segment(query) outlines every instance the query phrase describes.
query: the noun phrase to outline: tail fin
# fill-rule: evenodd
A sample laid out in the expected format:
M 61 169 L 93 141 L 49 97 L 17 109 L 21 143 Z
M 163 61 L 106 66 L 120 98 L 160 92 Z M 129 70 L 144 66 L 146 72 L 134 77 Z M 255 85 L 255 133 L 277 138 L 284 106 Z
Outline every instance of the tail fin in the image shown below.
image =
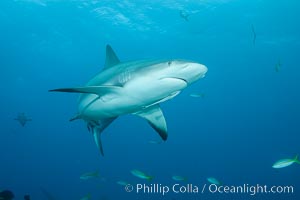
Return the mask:
M 300 160 L 298 159 L 298 155 L 296 155 L 294 159 L 294 162 L 300 164 Z
M 151 176 L 147 176 L 147 180 L 149 181 L 153 181 L 151 180 L 155 177 Z
M 88 129 L 89 131 L 91 130 L 94 137 L 95 142 L 102 156 L 104 156 L 103 148 L 101 138 L 101 134 L 104 129 L 111 123 L 116 119 L 116 117 L 114 118 L 110 118 L 99 120 L 98 122 L 94 121 L 89 121 L 87 124 Z
M 95 171 L 95 177 L 100 177 L 99 171 L 97 171 L 99 170 Z
M 92 128 L 93 130 L 93 134 L 95 142 L 97 146 L 100 151 L 101 155 L 104 156 L 103 148 L 101 138 L 101 131 L 96 127 Z

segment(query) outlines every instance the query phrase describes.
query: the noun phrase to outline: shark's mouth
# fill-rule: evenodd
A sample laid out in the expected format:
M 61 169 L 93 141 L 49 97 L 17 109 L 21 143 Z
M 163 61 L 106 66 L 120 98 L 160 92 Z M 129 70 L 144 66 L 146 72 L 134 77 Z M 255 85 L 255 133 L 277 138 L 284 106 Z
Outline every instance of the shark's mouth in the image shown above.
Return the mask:
M 166 77 L 164 78 L 160 78 L 163 79 L 173 79 L 182 81 L 186 83 L 187 85 L 188 83 L 188 81 L 186 79 L 178 77 Z
M 182 78 L 175 77 L 175 79 L 181 80 L 185 82 L 187 85 L 188 83 L 188 81 Z
M 186 86 L 190 84 L 189 83 L 186 79 L 178 77 L 171 77 L 174 79 L 184 82 L 184 83 Z

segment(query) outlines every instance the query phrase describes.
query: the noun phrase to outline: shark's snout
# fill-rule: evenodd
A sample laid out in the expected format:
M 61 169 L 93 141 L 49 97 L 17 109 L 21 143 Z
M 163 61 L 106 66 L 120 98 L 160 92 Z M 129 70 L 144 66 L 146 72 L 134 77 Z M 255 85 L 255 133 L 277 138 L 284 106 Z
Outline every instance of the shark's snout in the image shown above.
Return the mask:
M 198 80 L 199 79 L 204 77 L 208 70 L 206 66 L 198 63 L 190 62 L 192 63 L 188 63 L 184 66 L 183 71 L 186 77 L 186 79 L 188 83 L 192 83 Z
M 205 65 L 199 64 L 198 65 L 199 70 L 200 78 L 203 78 L 207 72 L 208 70 L 208 69 Z

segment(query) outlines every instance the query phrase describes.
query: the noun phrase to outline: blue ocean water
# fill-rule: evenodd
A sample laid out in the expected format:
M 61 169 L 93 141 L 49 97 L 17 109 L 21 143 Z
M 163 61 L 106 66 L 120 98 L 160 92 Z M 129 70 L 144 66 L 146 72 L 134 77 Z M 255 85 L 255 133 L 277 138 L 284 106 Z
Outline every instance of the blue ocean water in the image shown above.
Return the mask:
M 0 175 L 0 190 L 8 189 L 14 192 L 16 199 L 23 199 L 24 194 L 30 194 L 32 200 L 80 199 L 90 193 L 92 199 L 262 199 L 300 199 L 299 173 L 300 165 L 296 164 L 282 169 L 271 168 L 275 161 L 285 158 L 292 158 L 299 154 L 300 84 L 299 54 L 300 50 L 299 1 L 295 0 L 284 1 L 258 0 L 247 1 L 237 0 L 192 0 L 138 1 L 80 0 L 65 1 L 57 0 L 2 0 L 0 4 L 0 75 L 1 98 L 0 153 L 1 162 Z M 110 44 L 122 61 L 149 58 L 182 58 L 196 61 L 209 67 L 206 77 L 193 84 L 173 99 L 161 104 L 168 125 L 169 139 L 161 144 L 150 144 L 150 140 L 160 140 L 159 136 L 143 119 L 130 115 L 120 117 L 102 133 L 105 156 L 101 157 L 91 134 L 82 121 L 67 121 L 76 114 L 78 94 L 48 93 L 49 89 L 64 87 L 82 86 L 104 67 L 106 44 Z M 293 186 L 293 193 L 228 194 L 208 191 L 207 177 L 215 177 L 227 186 L 250 185 Z M 199 193 L 176 193 L 171 191 L 164 196 L 160 193 L 127 192 L 116 181 L 126 181 L 134 186 L 138 184 L 160 184 L 171 188 L 176 183 L 184 186 L 188 184 L 199 187 Z M 137 178 L 129 172 L 135 168 L 155 177 L 151 182 Z M 84 181 L 79 179 L 81 174 L 98 170 L 101 177 Z M 23 127 L 15 119 L 21 111 L 33 119 Z M 186 182 L 178 182 L 171 179 L 173 175 L 188 177 Z M 191 98 L 190 93 L 203 93 L 203 98 Z M 188 16 L 186 21 L 179 13 Z M 201 192 L 206 183 L 206 191 Z

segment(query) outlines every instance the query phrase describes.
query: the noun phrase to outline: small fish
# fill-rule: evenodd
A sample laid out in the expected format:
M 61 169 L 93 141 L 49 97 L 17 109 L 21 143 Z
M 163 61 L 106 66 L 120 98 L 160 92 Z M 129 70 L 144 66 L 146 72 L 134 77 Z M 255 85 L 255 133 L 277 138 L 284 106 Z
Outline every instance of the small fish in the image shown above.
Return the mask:
M 282 168 L 292 165 L 293 163 L 297 163 L 300 164 L 300 161 L 298 159 L 298 155 L 296 155 L 295 158 L 291 159 L 282 159 L 274 163 L 272 167 L 275 168 Z
M 88 172 L 81 175 L 80 178 L 82 180 L 87 180 L 93 178 L 98 178 L 99 176 L 99 175 L 98 171 L 94 171 L 96 172 Z
M 151 181 L 153 178 L 152 176 L 147 175 L 144 173 L 138 170 L 131 170 L 132 175 L 133 175 L 139 178 L 144 179 Z
M 176 176 L 172 176 L 172 179 L 176 181 L 185 181 L 188 179 L 186 177 L 178 176 L 174 175 Z
M 154 144 L 161 144 L 163 142 L 161 141 L 151 140 L 147 143 Z
M 81 198 L 80 200 L 87 200 L 91 199 L 91 195 L 89 194 L 87 194 L 87 195 Z
M 281 63 L 279 59 L 275 66 L 275 71 L 278 72 L 279 72 L 281 68 Z
M 214 177 L 211 177 L 207 178 L 207 181 L 211 183 L 211 184 L 220 185 L 221 185 L 221 182 L 215 178 Z
M 127 184 L 130 184 L 125 181 L 117 181 L 117 184 L 124 186 L 129 185 Z
M 192 93 L 191 92 L 190 97 L 199 98 L 204 98 L 205 96 L 205 94 L 203 93 Z
M 189 15 L 184 11 L 181 10 L 180 13 L 180 17 L 184 19 L 184 20 L 188 22 L 189 20 L 188 19 Z
M 16 117 L 18 118 L 13 119 L 19 121 L 19 122 L 24 128 L 25 124 L 29 121 L 32 121 L 32 119 L 27 117 L 25 114 L 26 113 L 18 113 L 20 114 Z
M 253 23 L 252 25 L 251 23 L 251 27 L 253 35 L 253 45 L 255 45 L 256 39 L 256 33 L 254 27 Z

